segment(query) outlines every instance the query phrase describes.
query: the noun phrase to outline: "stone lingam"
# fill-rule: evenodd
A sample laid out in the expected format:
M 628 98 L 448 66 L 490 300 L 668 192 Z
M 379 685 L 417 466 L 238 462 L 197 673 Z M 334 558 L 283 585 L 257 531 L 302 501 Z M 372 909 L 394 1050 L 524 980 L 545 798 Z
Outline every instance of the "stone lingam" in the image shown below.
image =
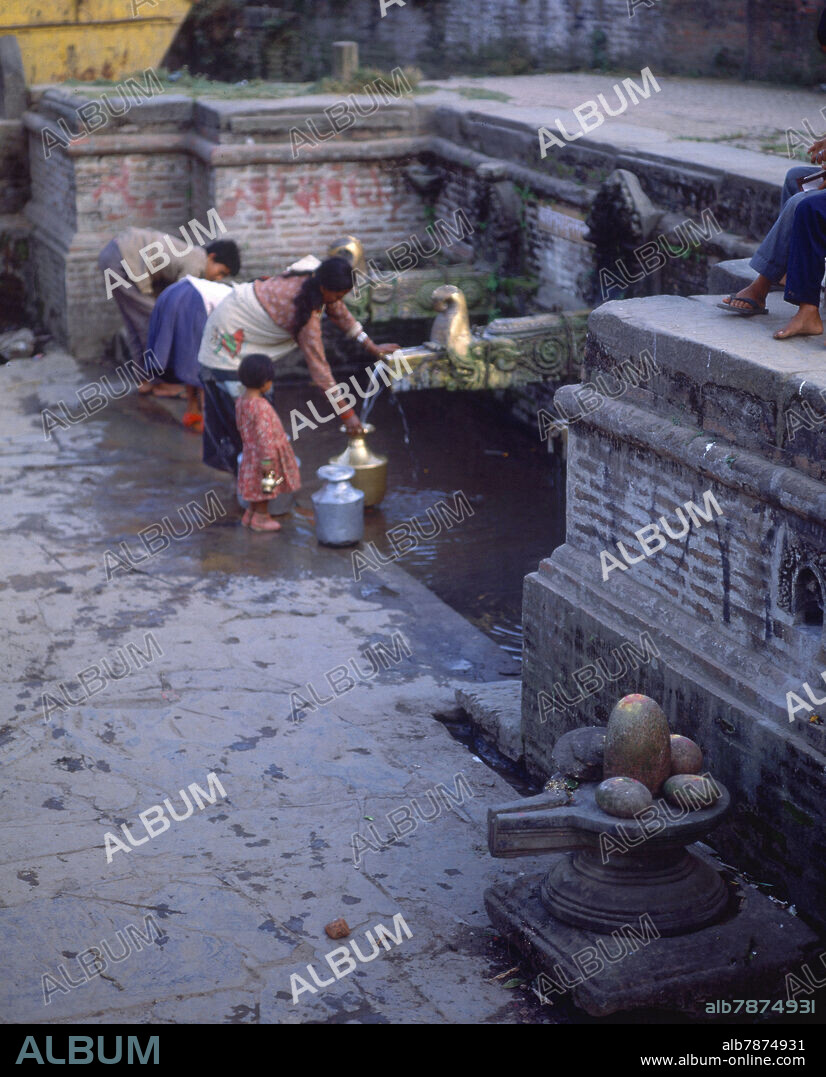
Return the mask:
M 711 856 L 696 844 L 722 822 L 732 806 L 729 792 L 708 773 L 702 774 L 702 749 L 685 737 L 670 734 L 665 714 L 653 699 L 637 694 L 624 697 L 613 709 L 607 728 L 589 727 L 566 732 L 556 743 L 552 757 L 558 769 L 539 795 L 488 810 L 489 849 L 494 858 L 553 854 L 547 871 L 486 891 L 485 904 L 492 923 L 552 982 L 571 990 L 574 1002 L 594 1016 L 641 1007 L 705 1013 L 709 1002 L 734 997 L 784 999 L 784 978 L 812 953 L 817 938 L 803 923 L 749 885 L 724 878 Z

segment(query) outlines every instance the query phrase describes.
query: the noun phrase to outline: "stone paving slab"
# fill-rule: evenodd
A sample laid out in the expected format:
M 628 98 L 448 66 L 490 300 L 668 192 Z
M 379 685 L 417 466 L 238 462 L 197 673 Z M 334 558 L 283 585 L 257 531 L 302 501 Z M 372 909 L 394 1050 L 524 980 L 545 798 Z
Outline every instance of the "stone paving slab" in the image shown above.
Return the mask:
M 510 658 L 394 564 L 354 584 L 348 554 L 308 544 L 302 525 L 290 523 L 276 544 L 254 543 L 238 526 L 230 482 L 206 473 L 181 428 L 158 421 L 134 395 L 112 403 L 99 415 L 45 442 L 36 410 L 54 399 L 53 369 L 65 393 L 89 379 L 68 357 L 58 353 L 6 366 L 1 408 L 18 419 L 5 425 L 0 455 L 0 522 L 5 558 L 0 605 L 9 641 L 0 698 L 5 705 L 0 737 L 4 776 L 0 806 L 6 837 L 0 881 L 0 928 L 7 940 L 0 1020 L 45 1022 L 509 1022 L 512 994 L 487 982 L 490 929 L 481 896 L 488 885 L 517 877 L 526 865 L 501 866 L 486 854 L 486 806 L 513 798 L 513 788 L 458 743 L 432 715 L 453 711 L 456 687 L 502 676 Z M 133 572 L 105 581 L 103 552 L 186 501 L 213 488 L 228 505 L 228 516 L 164 550 Z M 345 915 L 357 940 L 379 921 L 389 925 L 400 911 L 413 935 L 329 987 L 292 1003 L 289 974 L 320 964 L 335 946 L 322 927 Z M 293 719 L 289 694 L 310 682 L 321 689 L 326 671 L 353 658 L 365 669 L 365 646 L 390 639 L 395 631 L 409 639 L 411 654 L 344 694 Z M 74 955 L 115 939 L 128 923 L 143 928 L 145 915 L 154 915 L 166 936 L 44 1004 L 41 977 L 63 965 L 75 981 L 83 980 Z M 79 691 L 77 672 L 152 632 L 163 653 L 95 694 L 43 718 L 42 692 Z M 147 836 L 137 815 L 166 798 L 183 814 L 180 792 L 194 782 L 206 791 L 208 772 L 216 773 L 226 794 L 129 851 L 116 850 L 107 864 L 103 837 L 125 823 L 136 840 Z M 415 801 L 429 817 L 427 793 L 442 785 L 455 796 L 427 823 L 413 814 Z M 353 834 L 369 835 L 371 823 L 380 837 L 354 864 Z M 416 823 L 395 838 L 387 813 Z M 166 446 L 176 487 L 165 474 Z M 455 783 L 461 773 L 473 795 Z
M 708 166 L 779 183 L 789 163 L 786 153 L 786 131 L 791 127 L 802 133 L 802 120 L 807 117 L 816 132 L 826 129 L 820 110 L 826 105 L 826 95 L 816 90 L 728 80 L 696 79 L 662 76 L 656 69 L 653 73 L 662 89 L 585 136 L 598 142 L 609 137 L 626 143 L 630 149 L 655 148 L 664 155 L 684 159 L 688 164 Z M 460 76 L 437 82 L 441 92 L 419 99 L 432 105 L 449 103 L 451 108 L 462 111 L 482 110 L 493 115 L 530 119 L 551 129 L 557 116 L 576 125 L 567 130 L 579 130 L 571 110 L 602 92 L 612 104 L 612 85 L 629 76 L 641 85 L 639 73 L 563 72 L 537 75 L 472 78 Z M 461 86 L 483 92 L 505 93 L 511 98 L 507 102 L 462 97 L 456 90 Z M 766 152 L 761 147 L 773 141 L 773 152 Z

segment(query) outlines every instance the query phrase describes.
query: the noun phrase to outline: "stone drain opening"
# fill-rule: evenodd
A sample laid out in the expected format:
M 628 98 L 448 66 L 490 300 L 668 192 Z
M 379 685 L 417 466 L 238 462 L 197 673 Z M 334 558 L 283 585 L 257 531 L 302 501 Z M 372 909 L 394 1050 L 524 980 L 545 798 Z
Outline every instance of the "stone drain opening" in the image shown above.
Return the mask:
M 811 568 L 804 568 L 797 575 L 794 586 L 793 611 L 796 626 L 801 626 L 806 631 L 819 637 L 823 630 L 824 612 L 823 592 L 820 579 Z
M 433 714 L 433 718 L 444 726 L 452 738 L 462 744 L 485 765 L 493 770 L 521 795 L 530 796 L 537 794 L 541 788 L 541 783 L 530 778 L 523 764 L 514 762 L 502 754 L 487 738 L 482 735 L 464 708 L 458 707 L 448 712 L 438 712 Z

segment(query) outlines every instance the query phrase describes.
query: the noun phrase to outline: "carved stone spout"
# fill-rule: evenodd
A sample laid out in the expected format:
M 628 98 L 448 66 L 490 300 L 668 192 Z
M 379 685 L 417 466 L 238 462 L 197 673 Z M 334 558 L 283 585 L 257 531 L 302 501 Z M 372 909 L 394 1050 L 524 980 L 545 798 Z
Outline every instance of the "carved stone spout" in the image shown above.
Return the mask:
M 422 388 L 439 388 L 468 390 L 505 388 L 539 382 L 559 382 L 578 377 L 589 311 L 494 320 L 479 333 L 474 333 L 470 326 L 467 303 L 463 292 L 454 285 L 441 285 L 432 292 L 432 303 L 437 312 L 431 331 L 431 339 L 419 348 L 402 349 L 402 353 L 412 369 L 412 374 L 393 385 L 395 391 Z
M 472 339 L 467 303 L 463 291 L 452 285 L 443 285 L 434 290 L 432 297 L 433 307 L 438 313 L 431 330 L 431 340 L 442 347 L 452 361 L 466 359 L 470 350 Z

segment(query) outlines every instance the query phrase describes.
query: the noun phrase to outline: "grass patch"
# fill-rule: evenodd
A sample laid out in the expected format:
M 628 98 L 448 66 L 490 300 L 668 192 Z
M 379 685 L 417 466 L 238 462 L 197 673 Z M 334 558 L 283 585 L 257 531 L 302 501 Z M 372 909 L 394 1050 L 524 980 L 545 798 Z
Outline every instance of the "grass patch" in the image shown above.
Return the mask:
M 216 81 L 200 76 L 193 76 L 185 69 L 171 73 L 161 69 L 155 72 L 165 88 L 171 92 L 195 98 L 202 96 L 226 99 L 269 98 L 275 99 L 302 95 L 311 92 L 307 83 L 279 83 L 256 79 L 235 83 Z M 142 72 L 132 76 L 125 76 L 116 81 L 99 79 L 88 81 L 82 81 L 74 79 L 65 80 L 62 85 L 71 88 L 82 88 L 88 96 L 96 96 L 93 91 L 98 89 L 102 92 L 122 85 L 130 77 L 136 78 L 141 86 L 147 85 Z
M 224 99 L 277 99 L 305 95 L 363 93 L 366 86 L 381 78 L 388 87 L 395 87 L 395 78 L 387 72 L 369 68 L 359 69 L 350 80 L 322 79 L 312 83 L 280 82 L 254 79 L 233 83 L 213 80 L 206 77 L 193 75 L 185 68 L 170 73 L 164 69 L 157 70 L 156 74 L 166 90 L 194 98 L 205 97 Z M 127 78 L 137 78 L 141 87 L 147 83 L 141 72 L 134 75 L 121 77 L 117 82 L 101 79 L 86 81 L 71 79 L 61 84 L 69 88 L 82 88 L 88 96 L 96 96 L 95 90 L 102 92 L 122 85 Z M 418 86 L 423 76 L 418 68 L 408 67 L 401 71 L 415 93 L 433 93 L 436 88 Z
M 746 132 L 742 132 L 729 135 L 722 135 L 713 137 L 709 136 L 676 136 L 679 140 L 703 142 L 715 143 L 741 141 L 748 140 L 755 137 Z
M 393 76 L 389 73 L 378 69 L 366 68 L 359 68 L 349 80 L 336 79 L 331 77 L 324 78 L 310 84 L 304 92 L 318 94 L 329 94 L 334 93 L 347 94 L 364 92 L 366 86 L 380 78 L 389 86 L 393 86 L 395 81 Z M 401 70 L 404 78 L 411 87 L 415 91 L 423 77 L 421 70 L 415 67 L 406 67 Z
M 760 145 L 760 151 L 788 158 L 788 143 L 787 138 L 783 137 L 766 141 L 762 141 Z M 792 158 L 809 164 L 802 147 L 796 147 Z
M 464 98 L 474 99 L 497 100 L 495 101 L 507 102 L 511 100 L 511 95 L 503 92 L 487 89 L 483 87 L 467 86 L 455 87 L 454 91 Z

